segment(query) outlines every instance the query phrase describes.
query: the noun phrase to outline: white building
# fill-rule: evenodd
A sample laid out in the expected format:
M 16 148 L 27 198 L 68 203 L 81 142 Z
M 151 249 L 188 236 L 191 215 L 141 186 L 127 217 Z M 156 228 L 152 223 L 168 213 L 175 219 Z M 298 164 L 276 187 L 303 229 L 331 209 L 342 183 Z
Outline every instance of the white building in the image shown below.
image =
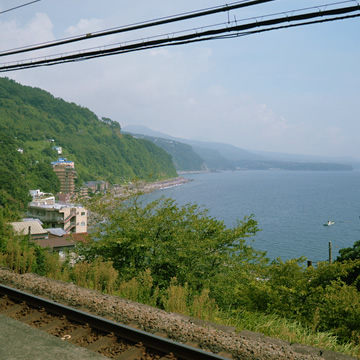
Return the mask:
M 26 216 L 30 218 L 40 219 L 46 226 L 53 228 L 62 228 L 67 234 L 72 233 L 87 233 L 87 218 L 88 212 L 82 205 L 64 204 L 56 203 L 53 194 L 47 193 L 43 193 L 39 190 L 31 190 L 30 193 L 33 197 L 33 201 L 29 204 Z

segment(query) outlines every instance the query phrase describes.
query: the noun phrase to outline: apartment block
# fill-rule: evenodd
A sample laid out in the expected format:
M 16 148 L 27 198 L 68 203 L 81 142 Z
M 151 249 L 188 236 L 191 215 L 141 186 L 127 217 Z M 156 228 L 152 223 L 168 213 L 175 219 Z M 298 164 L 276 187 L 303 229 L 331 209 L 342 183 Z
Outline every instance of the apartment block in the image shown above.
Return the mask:
M 58 160 L 51 163 L 56 174 L 59 179 L 60 183 L 60 192 L 65 194 L 69 194 L 73 195 L 75 191 L 75 185 L 76 173 L 74 163 L 73 161 L 70 161 L 65 158 L 59 158 Z
M 52 194 L 44 193 L 39 190 L 33 190 L 29 192 L 33 197 L 33 201 L 28 206 L 28 210 L 26 214 L 27 217 L 41 220 L 44 225 L 51 228 L 62 228 L 67 234 L 74 233 L 83 233 L 87 232 L 87 221 L 88 211 L 80 205 L 76 205 L 67 203 L 56 203 L 55 198 Z

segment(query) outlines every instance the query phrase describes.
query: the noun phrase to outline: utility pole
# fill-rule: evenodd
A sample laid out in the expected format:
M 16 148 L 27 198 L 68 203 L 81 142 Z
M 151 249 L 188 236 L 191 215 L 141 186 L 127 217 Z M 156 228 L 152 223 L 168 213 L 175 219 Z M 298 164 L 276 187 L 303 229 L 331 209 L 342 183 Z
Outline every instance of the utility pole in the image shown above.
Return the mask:
M 332 264 L 332 245 L 330 241 L 329 244 L 329 264 Z

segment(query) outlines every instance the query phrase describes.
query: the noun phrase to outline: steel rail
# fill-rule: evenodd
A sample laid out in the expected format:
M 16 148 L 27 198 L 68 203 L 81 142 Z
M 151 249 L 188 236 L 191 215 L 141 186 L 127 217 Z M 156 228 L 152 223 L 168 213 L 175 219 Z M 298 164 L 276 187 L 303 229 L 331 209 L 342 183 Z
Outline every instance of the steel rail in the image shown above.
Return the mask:
M 55 302 L 0 284 L 0 295 L 7 296 L 11 299 L 21 302 L 25 302 L 31 306 L 45 309 L 49 312 L 57 315 L 64 316 L 70 320 L 83 324 L 87 324 L 94 329 L 108 333 L 112 333 L 126 340 L 137 343 L 141 342 L 145 346 L 164 353 L 171 353 L 175 356 L 181 359 L 191 360 L 195 359 L 200 360 L 212 360 L 214 359 L 225 360 L 229 359 L 200 349 L 198 349 L 143 331 L 106 319 Z

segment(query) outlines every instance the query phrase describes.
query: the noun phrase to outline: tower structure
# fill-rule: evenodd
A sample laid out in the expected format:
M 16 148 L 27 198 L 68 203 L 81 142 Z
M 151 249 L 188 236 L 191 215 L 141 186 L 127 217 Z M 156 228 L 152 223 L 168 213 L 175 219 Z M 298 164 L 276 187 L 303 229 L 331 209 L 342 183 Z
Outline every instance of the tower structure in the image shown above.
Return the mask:
M 76 173 L 74 163 L 73 161 L 69 161 L 65 158 L 59 158 L 58 160 L 51 163 L 56 174 L 59 179 L 60 183 L 60 193 L 66 194 L 73 195 L 75 191 L 75 185 Z

